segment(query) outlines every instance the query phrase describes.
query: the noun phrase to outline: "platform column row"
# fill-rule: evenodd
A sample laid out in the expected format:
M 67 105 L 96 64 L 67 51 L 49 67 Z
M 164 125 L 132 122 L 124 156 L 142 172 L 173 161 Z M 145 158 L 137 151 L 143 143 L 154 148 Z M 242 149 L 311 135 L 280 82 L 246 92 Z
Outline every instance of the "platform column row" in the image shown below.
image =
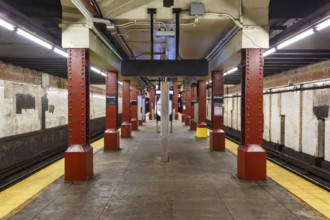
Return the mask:
M 197 121 L 195 119 L 195 105 L 197 102 L 198 97 L 197 96 L 197 83 L 193 83 L 191 86 L 191 103 L 190 118 L 191 116 L 190 123 L 190 130 L 195 131 L 196 131 L 197 125 Z
M 131 103 L 131 117 L 132 130 L 138 130 L 138 116 L 137 102 L 138 94 L 138 90 L 136 85 L 132 85 L 131 94 L 132 98 Z
M 225 149 L 225 133 L 223 129 L 223 122 L 224 108 L 223 104 L 224 100 L 224 82 L 223 73 L 221 72 L 213 72 L 212 75 L 212 98 L 211 113 L 212 123 L 210 133 L 210 150 L 213 151 L 224 151 Z
M 172 96 L 173 103 L 173 107 L 172 107 L 175 113 L 174 116 L 174 120 L 178 120 L 178 85 L 173 85 L 173 98 Z
M 199 138 L 207 138 L 208 136 L 208 130 L 206 122 L 206 93 L 207 87 L 205 79 L 200 81 L 198 81 L 198 120 L 196 132 L 196 137 Z
M 105 151 L 112 150 L 119 150 L 120 148 L 120 144 L 118 127 L 118 74 L 115 72 L 107 72 L 106 75 L 106 129 L 104 133 L 104 149 Z
M 155 87 L 152 86 L 149 90 L 149 113 L 150 111 L 149 116 L 149 120 L 153 120 L 154 119 L 155 109 Z
M 123 83 L 122 88 L 123 86 L 122 101 L 123 105 L 122 112 L 122 118 L 121 133 L 121 137 L 123 138 L 127 138 L 131 137 L 132 128 L 131 121 L 131 106 L 130 85 L 130 81 L 126 80 L 124 80 Z
M 188 88 L 185 92 L 185 125 L 187 126 L 191 125 L 190 124 L 191 115 L 190 117 L 191 108 L 191 90 L 189 89 Z
M 143 96 L 144 96 L 143 94 L 144 92 L 142 88 L 138 88 L 138 92 L 137 105 L 138 126 L 142 126 L 143 124 L 143 109 L 144 103 L 143 99 L 144 100 Z
M 186 91 L 182 91 L 181 95 L 182 105 L 182 109 L 181 122 L 185 123 L 186 107 Z

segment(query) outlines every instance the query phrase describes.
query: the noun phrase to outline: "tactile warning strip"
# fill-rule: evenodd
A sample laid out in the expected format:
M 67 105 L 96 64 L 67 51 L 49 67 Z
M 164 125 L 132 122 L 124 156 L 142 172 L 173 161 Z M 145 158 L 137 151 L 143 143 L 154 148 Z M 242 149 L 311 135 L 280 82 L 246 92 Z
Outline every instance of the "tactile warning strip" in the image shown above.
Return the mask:
M 315 185 L 293 173 L 279 166 L 272 162 L 267 160 L 267 176 L 285 188 L 297 197 L 299 198 L 315 209 L 322 214 L 329 218 L 330 218 L 330 192 L 327 191 Z M 226 140 L 226 148 L 232 152 L 237 156 L 237 144 L 227 139 Z
M 25 179 L 0 193 L 0 219 L 9 214 L 13 212 L 14 213 L 22 208 L 33 199 L 39 195 L 45 188 L 57 179 L 64 174 L 64 159 L 62 159 L 48 166 Z M 92 143 L 94 153 L 103 147 L 103 138 L 97 141 Z

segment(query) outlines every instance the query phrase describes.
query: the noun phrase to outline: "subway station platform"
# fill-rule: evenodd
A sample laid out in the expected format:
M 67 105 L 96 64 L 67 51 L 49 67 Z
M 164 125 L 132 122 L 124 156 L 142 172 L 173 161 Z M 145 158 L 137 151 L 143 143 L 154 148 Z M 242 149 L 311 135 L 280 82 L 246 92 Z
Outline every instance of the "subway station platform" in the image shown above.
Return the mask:
M 114 152 L 103 152 L 103 139 L 92 144 L 96 152 L 94 156 L 94 179 L 84 182 L 65 182 L 62 177 L 63 171 L 63 160 L 35 174 L 41 175 L 41 179 L 31 177 L 0 193 L 1 209 L 18 206 L 2 219 L 140 219 L 223 219 L 327 219 L 330 215 L 330 197 L 328 192 L 310 184 L 301 182 L 295 185 L 295 177 L 287 176 L 289 172 L 281 170 L 282 168 L 268 162 L 268 173 L 283 183 L 277 183 L 269 176 L 266 181 L 242 181 L 236 175 L 236 156 L 230 149 L 235 150 L 238 145 L 226 140 L 228 149 L 224 152 L 210 152 L 208 139 L 195 139 L 195 132 L 191 131 L 180 122 L 175 121 L 173 125 L 173 132 L 170 136 L 169 145 L 170 162 L 166 163 L 160 161 L 161 149 L 161 139 L 160 134 L 156 133 L 155 122 L 150 121 L 139 127 L 139 131 L 133 132 L 133 137 L 128 139 L 121 139 L 121 150 Z M 312 204 L 307 204 L 308 199 L 315 199 L 310 196 L 304 201 L 291 193 L 296 190 L 305 193 L 314 191 L 320 198 L 316 202 L 324 201 L 322 214 L 314 209 Z M 25 200 L 19 204 L 18 199 L 25 196 Z M 40 187 L 47 187 L 39 192 L 35 188 Z M 299 190 L 298 185 L 307 187 Z M 33 194 L 28 197 L 29 190 Z M 279 184 L 286 185 L 287 189 Z

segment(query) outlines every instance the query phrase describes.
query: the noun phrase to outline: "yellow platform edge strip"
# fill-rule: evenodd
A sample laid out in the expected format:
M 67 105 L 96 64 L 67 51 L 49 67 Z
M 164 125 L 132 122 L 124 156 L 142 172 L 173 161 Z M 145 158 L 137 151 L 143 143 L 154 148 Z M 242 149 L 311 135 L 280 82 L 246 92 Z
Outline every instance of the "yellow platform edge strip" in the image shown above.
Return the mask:
M 294 195 L 322 214 L 328 218 L 330 218 L 330 192 L 327 191 L 313 184 L 299 176 L 291 172 L 268 160 L 267 161 L 267 176 L 289 191 Z M 226 144 L 226 148 L 234 154 L 237 155 L 237 149 L 238 145 L 230 140 L 226 139 L 225 146 Z
M 47 186 L 63 175 L 64 171 L 64 159 L 61 159 L 20 182 L 5 190 L 0 193 L 0 218 L 16 213 L 45 190 Z M 267 176 L 273 179 L 273 180 L 319 212 L 329 218 L 330 218 L 330 192 L 327 191 L 313 184 L 277 165 L 267 160 Z M 234 143 L 226 139 L 226 148 L 236 155 L 237 155 L 237 144 Z M 94 153 L 103 148 L 103 138 L 97 141 L 92 143 Z
M 64 159 L 61 159 L 46 167 L 23 180 L 16 184 L 6 189 L 0 193 L 0 219 L 8 215 L 10 216 L 16 213 L 29 203 L 35 198 L 43 192 L 47 187 L 49 185 L 64 174 Z M 103 148 L 103 138 L 92 143 L 93 151 L 94 153 Z

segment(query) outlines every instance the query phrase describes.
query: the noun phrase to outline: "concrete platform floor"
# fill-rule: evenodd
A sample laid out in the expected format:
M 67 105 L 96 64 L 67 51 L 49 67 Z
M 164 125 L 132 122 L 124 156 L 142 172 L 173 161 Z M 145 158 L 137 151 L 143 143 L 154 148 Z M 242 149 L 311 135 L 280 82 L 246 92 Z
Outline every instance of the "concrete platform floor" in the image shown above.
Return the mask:
M 94 178 L 86 182 L 64 182 L 63 177 L 58 179 L 33 201 L 10 219 L 80 219 L 153 219 L 196 219 L 200 220 L 213 219 L 308 219 L 326 219 L 269 178 L 266 182 L 249 182 L 240 180 L 236 176 L 236 156 L 229 151 L 221 152 L 210 152 L 208 148 L 208 139 L 195 139 L 195 132 L 191 132 L 180 122 L 175 122 L 173 128 L 174 132 L 170 137 L 170 163 L 160 162 L 161 148 L 161 137 L 155 130 L 155 122 L 151 121 L 139 127 L 139 131 L 133 132 L 133 139 L 121 139 L 121 150 L 117 152 L 108 152 L 98 151 L 94 156 Z

